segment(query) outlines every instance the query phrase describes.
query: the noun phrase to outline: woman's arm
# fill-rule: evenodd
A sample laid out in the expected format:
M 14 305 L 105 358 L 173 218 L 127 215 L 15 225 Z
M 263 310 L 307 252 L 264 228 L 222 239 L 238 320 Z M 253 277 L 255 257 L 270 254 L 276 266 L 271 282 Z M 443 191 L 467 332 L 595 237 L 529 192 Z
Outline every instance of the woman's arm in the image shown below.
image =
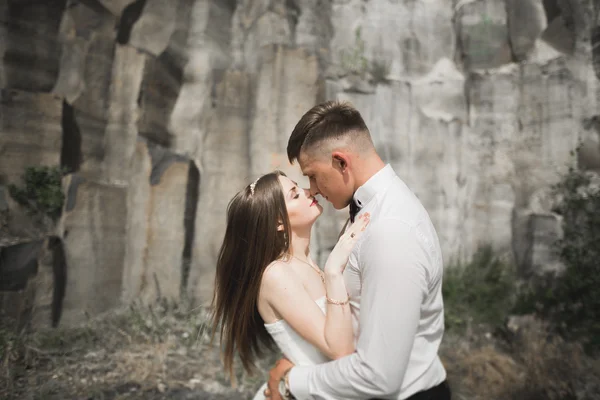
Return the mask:
M 347 229 L 340 237 L 336 245 L 329 256 L 324 269 L 326 290 L 327 294 L 327 316 L 325 328 L 325 338 L 328 343 L 336 343 L 335 346 L 341 349 L 341 356 L 353 353 L 355 349 L 354 340 L 354 336 L 352 328 L 352 316 L 349 301 L 349 296 L 344 282 L 343 273 L 346 267 L 350 255 L 358 239 L 370 221 L 370 215 L 367 212 L 358 218 L 356 222 Z
M 263 278 L 261 291 L 270 305 L 297 333 L 331 359 L 336 359 L 352 353 L 354 349 L 354 342 L 350 309 L 348 304 L 342 306 L 327 304 L 327 314 L 325 315 L 314 300 L 309 295 L 302 283 L 290 270 L 289 265 L 282 263 L 277 263 L 267 270 Z M 345 299 L 347 295 L 343 278 L 340 273 L 339 276 L 326 276 L 326 288 L 334 293 L 344 293 L 339 299 Z
M 327 312 L 325 316 L 316 303 L 310 296 L 300 281 L 291 272 L 286 264 L 280 263 L 274 265 L 266 271 L 263 279 L 261 292 L 271 307 L 299 334 L 331 359 L 338 359 L 355 351 L 352 318 L 346 286 L 342 275 L 352 249 L 361 233 L 369 222 L 368 214 L 360 219 L 341 236 L 329 257 L 325 267 L 325 285 L 327 296 Z
M 355 352 L 354 335 L 352 325 L 352 316 L 347 291 L 342 272 L 325 272 L 325 281 L 327 296 L 327 309 L 325 327 L 325 339 L 327 343 L 336 348 L 336 352 L 337 356 L 332 358 L 336 359 Z M 339 302 L 342 304 L 336 304 L 329 301 Z

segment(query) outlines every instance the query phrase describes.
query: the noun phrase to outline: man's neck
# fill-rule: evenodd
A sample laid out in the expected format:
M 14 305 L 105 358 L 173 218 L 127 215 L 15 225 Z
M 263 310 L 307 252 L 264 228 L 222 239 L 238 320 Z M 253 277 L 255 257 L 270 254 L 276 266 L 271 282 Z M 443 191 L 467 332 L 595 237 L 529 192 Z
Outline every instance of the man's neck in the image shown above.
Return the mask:
M 356 191 L 359 187 L 363 185 L 372 177 L 378 172 L 385 167 L 385 163 L 376 153 L 363 158 L 357 158 L 354 163 L 354 167 L 353 169 L 355 181 L 355 186 L 354 191 Z

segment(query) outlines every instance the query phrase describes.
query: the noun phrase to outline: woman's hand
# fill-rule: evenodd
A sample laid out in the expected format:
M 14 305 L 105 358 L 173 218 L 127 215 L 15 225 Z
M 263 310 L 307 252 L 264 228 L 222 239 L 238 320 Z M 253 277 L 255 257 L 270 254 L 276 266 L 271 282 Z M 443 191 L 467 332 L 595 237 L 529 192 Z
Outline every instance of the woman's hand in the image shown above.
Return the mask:
M 325 265 L 324 270 L 325 274 L 339 274 L 343 273 L 348 261 L 350 255 L 354 246 L 370 221 L 370 213 L 364 213 L 358 217 L 354 223 L 349 227 L 339 239 L 336 245 L 329 256 Z

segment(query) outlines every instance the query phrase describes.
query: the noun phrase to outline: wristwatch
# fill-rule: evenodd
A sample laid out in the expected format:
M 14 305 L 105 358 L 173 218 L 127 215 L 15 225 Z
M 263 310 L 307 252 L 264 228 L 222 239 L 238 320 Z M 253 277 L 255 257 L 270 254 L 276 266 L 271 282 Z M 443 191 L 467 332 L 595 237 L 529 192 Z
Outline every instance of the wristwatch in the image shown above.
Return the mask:
M 284 400 L 294 400 L 296 399 L 290 391 L 289 386 L 289 381 L 288 379 L 291 368 L 284 373 L 284 374 L 281 379 L 280 379 L 278 388 L 281 395 Z

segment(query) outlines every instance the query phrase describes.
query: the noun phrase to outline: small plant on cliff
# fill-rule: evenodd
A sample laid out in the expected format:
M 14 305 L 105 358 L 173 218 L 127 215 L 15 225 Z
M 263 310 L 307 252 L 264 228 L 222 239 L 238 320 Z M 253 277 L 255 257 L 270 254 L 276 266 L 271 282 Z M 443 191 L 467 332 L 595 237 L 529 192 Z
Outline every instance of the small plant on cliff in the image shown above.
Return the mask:
M 477 59 L 479 61 L 489 61 L 495 53 L 494 49 L 490 44 L 493 40 L 496 28 L 492 20 L 489 16 L 485 15 L 478 24 L 473 26 L 467 37 L 469 44 L 467 49 L 470 56 Z
M 32 213 L 44 215 L 55 221 L 61 214 L 64 198 L 61 186 L 61 181 L 63 170 L 58 167 L 37 166 L 33 167 L 27 167 L 22 177 L 23 186 L 9 185 L 9 193 L 18 203 L 28 208 Z
M 358 27 L 355 32 L 355 44 L 353 48 L 346 50 L 342 50 L 340 55 L 342 68 L 349 73 L 364 76 L 364 75 L 368 68 L 368 61 L 364 55 L 365 49 L 365 43 L 361 36 L 361 27 Z
M 380 60 L 376 60 L 371 63 L 370 68 L 370 72 L 373 82 L 377 84 L 378 83 L 385 84 L 389 83 L 388 78 L 389 72 L 390 74 L 391 63 L 384 61 Z
M 582 340 L 589 352 L 600 353 L 600 176 L 595 183 L 593 174 L 571 168 L 559 183 L 553 187 L 559 201 L 554 211 L 563 216 L 563 238 L 557 242 L 560 256 L 566 268 L 563 274 L 556 276 L 548 276 L 538 281 L 523 297 L 521 312 L 536 312 L 553 322 L 555 329 L 568 338 Z
M 445 271 L 443 286 L 443 295 L 445 306 L 445 316 L 446 328 L 450 330 L 461 330 L 473 323 L 495 326 L 502 324 L 512 304 L 516 280 L 513 267 L 504 262 L 493 253 L 491 246 L 482 246 L 474 255 L 471 261 L 465 265 L 450 265 Z

